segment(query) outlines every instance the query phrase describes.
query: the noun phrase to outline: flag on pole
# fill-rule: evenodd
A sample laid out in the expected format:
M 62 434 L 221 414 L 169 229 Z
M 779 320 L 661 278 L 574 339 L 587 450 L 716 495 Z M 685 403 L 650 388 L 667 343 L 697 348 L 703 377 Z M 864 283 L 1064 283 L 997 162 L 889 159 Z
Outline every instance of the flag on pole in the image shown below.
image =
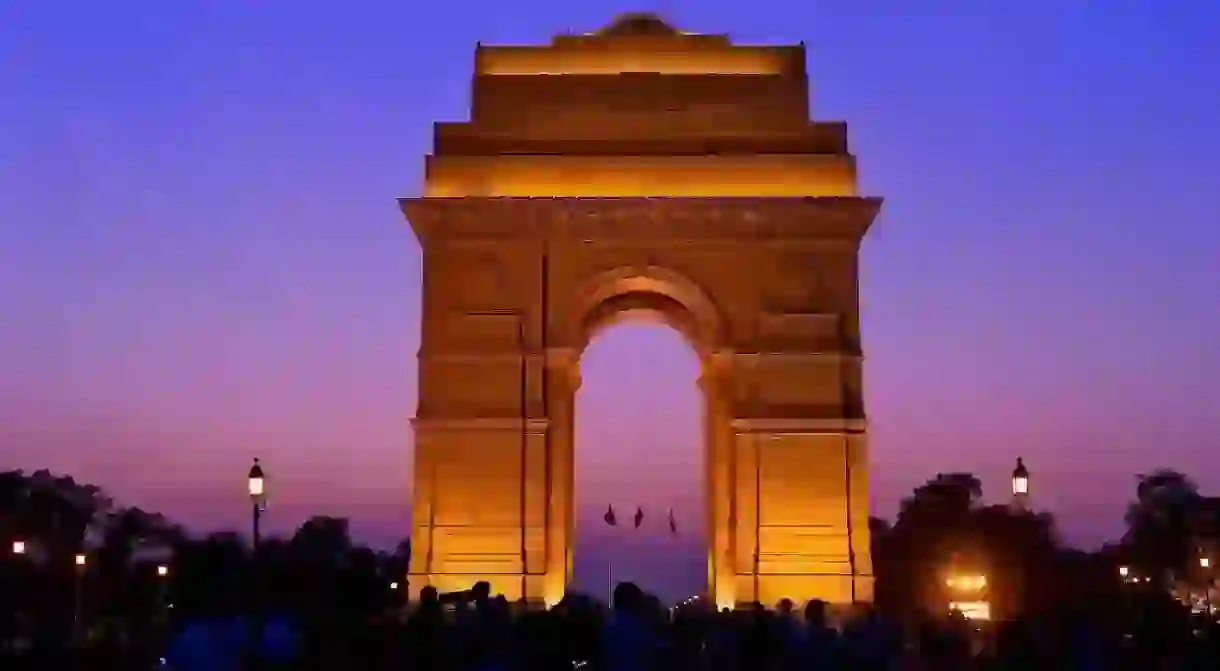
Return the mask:
M 677 526 L 676 521 L 672 507 L 669 511 L 668 520 L 669 528 L 672 535 L 677 535 Z
M 603 517 L 606 524 L 612 526 L 616 526 L 617 524 L 616 516 L 612 506 L 613 505 L 609 505 L 607 510 Z
M 634 528 L 637 529 L 641 526 L 643 519 L 644 515 L 641 508 L 637 506 L 637 511 L 634 517 Z

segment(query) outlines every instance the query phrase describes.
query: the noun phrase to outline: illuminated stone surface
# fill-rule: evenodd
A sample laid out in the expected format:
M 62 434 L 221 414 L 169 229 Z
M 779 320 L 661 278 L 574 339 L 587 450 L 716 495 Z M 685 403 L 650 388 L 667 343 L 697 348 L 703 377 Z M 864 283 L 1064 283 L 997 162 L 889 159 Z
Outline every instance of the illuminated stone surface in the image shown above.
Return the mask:
M 410 588 L 463 589 L 482 579 L 507 597 L 557 601 L 572 573 L 574 404 L 580 356 L 595 332 L 627 314 L 657 317 L 685 334 L 700 356 L 707 422 L 705 433 L 710 592 L 718 603 L 819 598 L 835 603 L 873 600 L 868 531 L 868 460 L 862 394 L 857 272 L 859 244 L 880 208 L 880 200 L 856 196 L 855 158 L 847 150 L 845 123 L 810 122 L 804 48 L 732 46 L 724 36 L 686 35 L 652 17 L 635 15 L 590 35 L 556 37 L 548 47 L 478 47 L 470 122 L 437 124 L 423 197 L 400 202 L 423 248 L 423 310 L 419 373 Z

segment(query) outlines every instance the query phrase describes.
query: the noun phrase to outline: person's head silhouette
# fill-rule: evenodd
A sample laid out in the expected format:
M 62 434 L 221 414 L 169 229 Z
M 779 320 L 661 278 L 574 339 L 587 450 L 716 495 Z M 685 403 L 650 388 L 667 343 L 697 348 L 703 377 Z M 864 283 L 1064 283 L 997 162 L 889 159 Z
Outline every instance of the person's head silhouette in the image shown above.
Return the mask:
M 473 586 L 471 590 L 471 596 L 474 602 L 478 604 L 481 604 L 487 601 L 490 597 L 491 588 L 489 583 L 485 581 L 478 581 Z
M 615 587 L 612 598 L 614 609 L 637 615 L 643 606 L 643 594 L 639 587 L 631 582 L 622 582 Z
M 821 626 L 825 625 L 827 618 L 827 605 L 825 601 L 818 599 L 812 599 L 806 605 L 804 611 L 805 620 L 808 624 Z

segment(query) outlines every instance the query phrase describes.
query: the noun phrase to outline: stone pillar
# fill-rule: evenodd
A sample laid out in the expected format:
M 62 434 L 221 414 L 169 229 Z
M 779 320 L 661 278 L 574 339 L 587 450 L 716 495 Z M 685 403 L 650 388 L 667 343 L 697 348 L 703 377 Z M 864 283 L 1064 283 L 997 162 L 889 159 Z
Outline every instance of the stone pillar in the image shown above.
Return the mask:
M 467 589 L 480 580 L 489 581 L 494 591 L 512 599 L 540 596 L 544 560 L 545 443 L 546 420 L 496 419 L 416 419 L 415 426 L 417 463 L 413 537 L 418 539 L 409 576 L 412 596 L 428 584 L 443 592 Z
M 862 422 L 848 420 L 756 419 L 735 421 L 734 443 L 738 509 L 737 559 L 739 596 L 744 600 L 757 601 L 769 606 L 786 597 L 800 604 L 815 597 L 833 604 L 865 603 L 873 600 L 872 566 L 869 550 L 867 457 Z
M 567 348 L 554 348 L 547 352 L 547 408 L 549 423 L 546 448 L 548 469 L 546 559 L 542 596 L 547 605 L 554 605 L 562 598 L 572 577 L 572 545 L 575 538 L 574 489 L 575 395 L 580 385 L 579 365 L 574 352 Z
M 708 580 L 710 595 L 719 608 L 733 607 L 737 601 L 735 580 L 734 531 L 734 505 L 732 479 L 730 418 L 729 405 L 726 401 L 729 395 L 731 354 L 718 351 L 705 357 L 699 384 L 705 402 L 704 457 L 706 466 L 704 498 L 708 523 Z

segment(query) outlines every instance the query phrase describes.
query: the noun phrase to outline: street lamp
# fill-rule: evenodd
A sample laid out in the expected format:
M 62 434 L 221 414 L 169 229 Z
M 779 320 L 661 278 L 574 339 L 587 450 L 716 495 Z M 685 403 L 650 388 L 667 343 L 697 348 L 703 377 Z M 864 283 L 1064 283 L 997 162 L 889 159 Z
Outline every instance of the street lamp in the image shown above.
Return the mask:
M 260 534 L 261 513 L 265 509 L 266 499 L 266 478 L 258 458 L 255 458 L 247 476 L 249 495 L 252 507 L 252 544 L 255 582 L 253 610 L 251 621 L 251 644 L 248 652 L 251 667 L 259 667 L 258 650 L 263 638 L 261 616 L 261 568 L 259 564 Z
M 1130 571 L 1129 567 L 1125 565 L 1118 566 L 1118 572 L 1121 578 L 1127 579 L 1129 575 Z
M 1211 571 L 1211 564 L 1209 556 L 1199 556 L 1199 567 L 1203 570 L 1205 581 L 1205 606 L 1208 622 L 1211 623 L 1212 614 L 1211 593 L 1213 582 Z
M 74 558 L 76 569 L 74 578 L 73 609 L 73 636 L 78 638 L 81 634 L 80 626 L 82 617 L 83 579 L 87 563 L 87 555 L 84 553 L 77 553 Z
M 260 544 L 260 518 L 266 502 L 265 476 L 259 459 L 255 458 L 248 474 L 248 491 L 252 505 L 252 540 L 256 553 Z
M 1012 473 L 1011 479 L 1013 500 L 1015 506 L 1020 509 L 1024 509 L 1027 507 L 1029 491 L 1029 472 L 1025 466 L 1022 458 L 1018 456 L 1015 468 Z

